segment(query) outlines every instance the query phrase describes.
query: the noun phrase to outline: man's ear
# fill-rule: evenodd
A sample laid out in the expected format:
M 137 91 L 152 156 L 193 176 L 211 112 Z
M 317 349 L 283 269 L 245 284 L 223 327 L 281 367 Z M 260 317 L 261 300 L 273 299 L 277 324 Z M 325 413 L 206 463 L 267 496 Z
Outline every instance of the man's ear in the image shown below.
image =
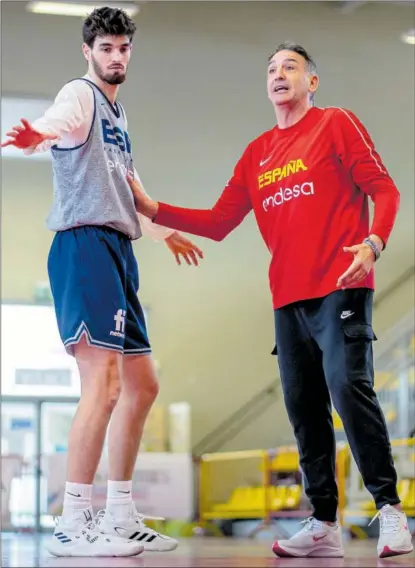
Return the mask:
M 91 48 L 85 43 L 82 44 L 82 49 L 84 56 L 87 61 L 89 61 L 90 51 L 91 53 Z

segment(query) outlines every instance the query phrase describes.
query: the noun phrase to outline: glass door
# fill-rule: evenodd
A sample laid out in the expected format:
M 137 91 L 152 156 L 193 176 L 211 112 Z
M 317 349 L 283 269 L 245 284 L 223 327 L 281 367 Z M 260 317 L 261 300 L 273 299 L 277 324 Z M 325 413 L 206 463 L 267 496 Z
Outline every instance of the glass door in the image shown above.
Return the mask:
M 40 528 L 54 528 L 54 516 L 61 515 L 66 476 L 66 461 L 68 437 L 71 425 L 77 406 L 77 402 L 47 402 L 41 403 L 41 434 L 40 438 L 41 468 L 40 493 Z
M 38 413 L 36 402 L 16 402 L 2 402 L 1 409 L 1 478 L 1 521 L 3 530 L 26 529 L 36 529 L 36 481 L 37 459 Z

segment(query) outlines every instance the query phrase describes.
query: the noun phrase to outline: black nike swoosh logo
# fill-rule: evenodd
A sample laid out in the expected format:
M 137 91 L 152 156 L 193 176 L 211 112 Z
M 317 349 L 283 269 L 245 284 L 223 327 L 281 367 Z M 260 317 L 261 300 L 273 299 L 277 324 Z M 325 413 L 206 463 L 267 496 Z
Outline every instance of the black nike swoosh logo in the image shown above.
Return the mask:
M 120 527 L 114 527 L 114 529 L 117 533 L 118 534 L 121 536 L 126 532 L 124 528 Z M 121 533 L 120 531 L 121 529 Z
M 74 494 L 70 492 L 67 491 L 67 495 L 68 494 L 75 497 L 81 497 L 81 495 L 79 494 Z
M 119 493 L 128 494 L 130 494 L 130 491 L 126 491 L 118 490 Z

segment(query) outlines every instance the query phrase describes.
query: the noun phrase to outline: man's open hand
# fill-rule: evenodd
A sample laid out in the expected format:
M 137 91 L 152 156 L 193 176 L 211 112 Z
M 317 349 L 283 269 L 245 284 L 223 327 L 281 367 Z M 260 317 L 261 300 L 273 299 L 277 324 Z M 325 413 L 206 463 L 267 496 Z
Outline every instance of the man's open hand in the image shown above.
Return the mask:
M 31 147 L 35 147 L 46 140 L 54 140 L 58 138 L 55 134 L 49 134 L 36 131 L 27 120 L 22 118 L 21 121 L 22 125 L 17 125 L 13 127 L 11 131 L 6 134 L 9 138 L 1 143 L 1 148 L 12 145 L 20 149 L 26 149 Z
M 344 288 L 356 284 L 365 278 L 373 268 L 375 260 L 375 256 L 370 246 L 366 244 L 360 244 L 349 247 L 343 247 L 344 252 L 353 254 L 354 258 L 348 269 L 342 274 L 338 280 L 337 285 L 338 288 Z
M 165 239 L 166 244 L 171 251 L 174 255 L 176 259 L 177 264 L 181 265 L 180 256 L 187 262 L 188 265 L 194 264 L 192 265 L 198 266 L 198 257 L 203 260 L 203 252 L 194 244 L 190 240 L 186 238 L 178 232 L 174 232 L 171 236 Z

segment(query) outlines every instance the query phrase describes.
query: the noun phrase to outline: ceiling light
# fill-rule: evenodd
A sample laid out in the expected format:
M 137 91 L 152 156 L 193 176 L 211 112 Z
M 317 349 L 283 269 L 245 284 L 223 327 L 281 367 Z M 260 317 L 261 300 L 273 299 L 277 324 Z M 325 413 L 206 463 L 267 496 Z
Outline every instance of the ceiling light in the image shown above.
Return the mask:
M 415 29 L 411 29 L 413 30 L 410 30 L 401 36 L 402 41 L 406 43 L 411 45 L 415 45 Z
M 109 4 L 90 2 L 74 2 L 68 1 L 66 2 L 38 1 L 32 0 L 27 5 L 27 10 L 33 13 L 40 14 L 85 17 L 96 8 L 109 7 L 123 9 L 131 18 L 139 12 L 139 6 L 133 3 L 116 2 Z

